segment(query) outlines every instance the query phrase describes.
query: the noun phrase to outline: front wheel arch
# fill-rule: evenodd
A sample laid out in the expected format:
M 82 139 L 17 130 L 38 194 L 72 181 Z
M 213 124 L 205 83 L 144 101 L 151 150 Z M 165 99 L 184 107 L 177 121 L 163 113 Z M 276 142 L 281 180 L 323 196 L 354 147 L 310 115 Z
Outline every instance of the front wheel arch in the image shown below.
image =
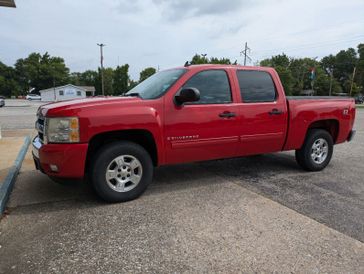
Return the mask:
M 85 173 L 88 173 L 90 171 L 90 167 L 93 157 L 97 154 L 99 150 L 106 145 L 116 142 L 124 141 L 131 142 L 135 143 L 143 147 L 149 154 L 152 159 L 154 166 L 158 166 L 160 160 L 158 156 L 158 149 L 156 141 L 153 135 L 150 131 L 142 129 L 134 129 L 130 130 L 119 130 L 115 131 L 103 132 L 95 135 L 90 139 L 87 154 L 85 169 Z

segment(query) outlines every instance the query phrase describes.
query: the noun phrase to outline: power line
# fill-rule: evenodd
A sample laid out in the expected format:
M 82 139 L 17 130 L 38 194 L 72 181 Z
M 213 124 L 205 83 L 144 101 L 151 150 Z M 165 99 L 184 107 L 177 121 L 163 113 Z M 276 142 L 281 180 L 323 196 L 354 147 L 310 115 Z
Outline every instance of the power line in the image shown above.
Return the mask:
M 354 37 L 349 40 L 344 39 L 327 41 L 326 42 L 314 43 L 310 43 L 301 45 L 298 47 L 288 48 L 282 49 L 284 48 L 268 49 L 259 49 L 254 51 L 256 52 L 265 52 L 282 51 L 288 51 L 304 49 L 310 48 L 314 48 L 325 47 L 329 45 L 334 45 L 346 42 L 352 42 L 362 38 L 364 38 L 364 35 L 359 35 L 354 38 Z
M 328 44 L 336 44 L 346 42 L 350 42 L 355 41 L 359 39 L 364 38 L 364 35 L 356 35 L 352 36 L 348 36 L 344 38 L 340 39 L 331 40 L 323 42 L 315 43 L 311 43 L 298 46 L 300 47 L 289 48 L 283 49 L 285 48 L 273 49 L 258 49 L 253 51 L 256 52 L 264 52 L 283 51 L 292 50 L 304 48 L 309 48 L 309 46 L 313 46 L 315 47 L 319 46 L 317 45 L 324 46 Z M 265 42 L 274 40 L 278 39 L 282 39 L 282 36 L 293 35 L 309 32 L 307 31 L 299 31 L 301 32 L 296 32 L 290 33 L 283 35 L 279 35 L 275 34 L 270 36 L 269 37 L 262 40 L 259 42 Z M 223 49 L 219 49 L 210 51 L 210 53 L 215 53 L 232 50 L 239 47 L 239 45 L 237 44 Z
M 304 49 L 315 48 L 325 47 L 329 45 L 335 45 L 347 42 L 353 42 L 361 39 L 364 38 L 364 35 L 354 35 L 356 36 L 352 36 L 341 39 L 330 40 L 317 43 L 313 43 L 301 44 L 301 46 L 289 48 L 261 49 L 254 50 L 254 53 L 272 52 L 272 54 L 275 52 L 280 52 L 295 51 Z M 210 52 L 214 53 L 225 51 L 228 51 L 238 47 L 238 44 L 227 48 L 212 51 Z M 258 59 L 263 58 L 263 59 L 272 55 L 270 54 L 265 54 Z M 272 40 L 273 39 L 266 39 L 261 42 Z M 244 49 L 240 54 L 241 57 L 244 53 Z M 279 39 L 281 37 L 275 36 Z M 251 52 L 249 48 L 249 52 L 251 55 Z M 252 58 L 251 56 L 248 57 Z

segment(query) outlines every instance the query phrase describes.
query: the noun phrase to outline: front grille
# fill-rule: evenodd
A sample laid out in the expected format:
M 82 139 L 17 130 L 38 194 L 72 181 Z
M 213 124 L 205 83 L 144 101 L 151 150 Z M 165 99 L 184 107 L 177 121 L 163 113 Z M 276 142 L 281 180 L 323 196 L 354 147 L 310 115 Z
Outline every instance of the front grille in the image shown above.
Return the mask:
M 36 122 L 36 127 L 35 125 L 37 132 L 38 130 L 38 135 L 41 142 L 42 144 L 44 141 L 44 135 L 45 125 L 45 121 L 44 117 L 38 116 L 38 118 Z
M 38 136 L 42 144 L 43 144 L 44 136 L 44 134 L 39 132 L 38 131 Z

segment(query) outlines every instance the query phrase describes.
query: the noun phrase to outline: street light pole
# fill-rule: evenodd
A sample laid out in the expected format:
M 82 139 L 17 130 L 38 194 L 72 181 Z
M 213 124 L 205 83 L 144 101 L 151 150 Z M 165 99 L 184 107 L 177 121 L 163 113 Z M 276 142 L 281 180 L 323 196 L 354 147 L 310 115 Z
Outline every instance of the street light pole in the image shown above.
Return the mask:
M 103 47 L 107 45 L 100 43 L 102 44 L 97 44 L 100 48 L 100 54 L 101 58 L 100 56 L 101 70 L 101 83 L 102 91 L 102 95 L 106 95 L 104 93 L 104 77 L 103 60 Z

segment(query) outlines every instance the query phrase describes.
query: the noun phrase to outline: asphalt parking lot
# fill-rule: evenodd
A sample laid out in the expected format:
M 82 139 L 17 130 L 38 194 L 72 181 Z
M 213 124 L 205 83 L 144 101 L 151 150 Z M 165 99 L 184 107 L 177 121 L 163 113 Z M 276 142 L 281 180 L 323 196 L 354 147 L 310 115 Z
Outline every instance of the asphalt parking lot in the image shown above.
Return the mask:
M 44 102 L 37 101 L 17 100 L 7 99 L 5 107 L 0 108 L 0 124 L 3 131 L 11 130 L 15 130 L 30 129 L 34 128 L 35 116 L 36 111 L 40 105 L 44 104 Z
M 141 198 L 124 204 L 106 204 L 99 200 L 88 186 L 80 181 L 68 186 L 57 185 L 35 170 L 29 153 L 23 165 L 9 203 L 9 214 L 0 221 L 0 273 L 45 272 L 63 273 L 122 272 L 219 272 L 344 273 L 364 273 L 364 267 L 364 110 L 358 110 L 355 127 L 358 132 L 353 142 L 336 146 L 331 164 L 322 172 L 308 173 L 301 170 L 296 164 L 292 152 L 156 168 L 154 182 Z M 19 129 L 32 128 L 39 102 L 26 102 L 25 106 L 0 108 L 0 124 L 9 134 Z

